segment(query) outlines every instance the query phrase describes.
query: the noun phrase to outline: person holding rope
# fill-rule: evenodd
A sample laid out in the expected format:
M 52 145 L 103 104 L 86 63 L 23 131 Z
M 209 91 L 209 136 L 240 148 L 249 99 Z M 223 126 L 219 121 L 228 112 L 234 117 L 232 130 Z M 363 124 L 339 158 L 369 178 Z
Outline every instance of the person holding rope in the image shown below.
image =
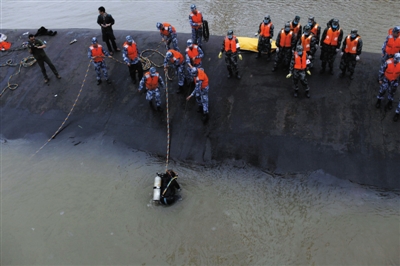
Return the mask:
M 152 102 L 152 99 L 155 98 L 156 105 L 157 107 L 157 111 L 162 111 L 161 106 L 161 99 L 160 92 L 159 88 L 165 88 L 165 86 L 162 78 L 157 71 L 155 67 L 151 67 L 149 71 L 145 73 L 143 77 L 140 82 L 138 91 L 141 92 L 143 88 L 144 87 L 145 87 L 147 91 L 146 96 L 146 100 L 149 101 L 149 104 L 152 109 L 154 109 Z
M 133 83 L 136 84 L 136 71 L 138 72 L 139 82 L 143 77 L 143 70 L 141 61 L 139 59 L 139 54 L 140 54 L 136 44 L 132 37 L 128 35 L 127 37 L 126 35 L 126 41 L 123 45 L 123 58 L 124 62 L 128 65 L 130 75 Z
M 103 57 L 107 56 L 112 59 L 112 56 L 106 51 L 104 49 L 98 42 L 96 37 L 93 37 L 91 41 L 92 43 L 88 50 L 88 56 L 92 61 L 95 68 L 96 73 L 97 85 L 99 85 L 102 83 L 101 76 L 101 71 L 103 71 L 103 74 L 108 84 L 111 84 L 111 82 L 108 78 L 108 73 L 106 64 Z
M 162 41 L 165 42 L 166 46 L 166 49 L 169 50 L 171 42 L 172 42 L 173 48 L 175 50 L 179 52 L 180 52 L 178 45 L 177 35 L 175 27 L 174 27 L 170 24 L 166 22 L 163 23 L 157 22 L 156 27 L 160 30 L 160 34 L 162 38 Z
M 185 99 L 189 101 L 191 97 L 195 96 L 197 104 L 198 104 L 198 112 L 203 113 L 203 117 L 202 118 L 203 122 L 207 122 L 209 118 L 208 101 L 209 81 L 208 77 L 202 68 L 198 68 L 194 67 L 191 69 L 191 73 L 194 78 L 195 87 L 191 94 Z
M 167 206 L 171 205 L 177 201 L 182 199 L 183 198 L 179 195 L 175 195 L 177 191 L 181 191 L 181 188 L 177 181 L 178 176 L 174 171 L 169 169 L 170 170 L 167 170 L 165 174 L 158 174 L 161 178 L 161 192 L 160 203 Z
M 47 83 L 49 82 L 49 78 L 47 75 L 46 70 L 44 65 L 45 61 L 58 79 L 61 79 L 61 77 L 53 64 L 50 59 L 47 55 L 44 50 L 45 47 L 46 49 L 46 44 L 42 41 L 38 39 L 35 39 L 35 37 L 33 34 L 29 34 L 28 39 L 29 37 L 28 47 L 30 52 L 36 60 L 38 64 L 41 69 L 44 79 L 44 82 Z
M 203 17 L 201 12 L 197 10 L 196 4 L 192 4 L 191 7 L 191 12 L 189 16 L 189 22 L 191 26 L 192 30 L 192 41 L 200 47 L 202 46 L 203 24 Z
M 179 87 L 176 93 L 180 93 L 182 92 L 185 80 L 185 61 L 183 55 L 178 51 L 171 49 L 167 51 L 164 61 L 164 71 L 167 73 L 169 63 L 173 65 L 178 75 L 178 83 Z

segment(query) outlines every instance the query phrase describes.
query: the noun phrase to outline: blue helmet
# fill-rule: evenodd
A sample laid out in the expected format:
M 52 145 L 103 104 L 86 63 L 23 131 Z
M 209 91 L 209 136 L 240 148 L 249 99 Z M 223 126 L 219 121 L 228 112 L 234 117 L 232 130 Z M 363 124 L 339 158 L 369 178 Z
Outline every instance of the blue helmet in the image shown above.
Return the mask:
M 265 15 L 263 22 L 267 24 L 268 23 L 271 21 L 270 16 L 268 13 L 267 15 Z
M 331 24 L 333 29 L 334 29 L 338 28 L 339 24 L 339 20 L 337 19 L 332 19 L 332 24 Z
M 197 9 L 195 4 L 192 4 L 190 8 L 191 8 L 191 11 L 195 10 L 196 9 Z
M 151 67 L 149 71 L 151 76 L 154 76 L 156 73 L 156 68 L 155 67 Z
M 194 68 L 191 68 L 191 74 L 195 76 L 198 74 L 198 71 L 196 67 L 192 67 Z
M 126 35 L 126 40 L 127 42 L 132 43 L 133 42 L 133 38 L 129 35 L 127 37 Z
M 192 39 L 188 39 L 187 41 L 187 45 L 188 47 L 192 47 L 193 43 Z
M 394 59 L 395 63 L 399 63 L 400 61 L 400 53 L 396 53 L 394 56 Z
M 168 51 L 166 54 L 166 58 L 168 59 L 172 58 L 173 55 L 172 52 Z
M 96 44 L 98 42 L 96 37 L 93 37 L 91 40 L 92 44 Z
M 400 31 L 400 26 L 395 26 L 392 31 L 394 33 L 399 33 Z
M 157 22 L 156 26 L 158 29 L 162 29 L 163 25 L 162 23 L 158 22 Z
M 357 29 L 352 29 L 350 35 L 351 39 L 352 37 L 353 39 L 357 37 L 358 31 Z
M 232 39 L 233 37 L 233 30 L 228 30 L 227 35 L 228 39 Z

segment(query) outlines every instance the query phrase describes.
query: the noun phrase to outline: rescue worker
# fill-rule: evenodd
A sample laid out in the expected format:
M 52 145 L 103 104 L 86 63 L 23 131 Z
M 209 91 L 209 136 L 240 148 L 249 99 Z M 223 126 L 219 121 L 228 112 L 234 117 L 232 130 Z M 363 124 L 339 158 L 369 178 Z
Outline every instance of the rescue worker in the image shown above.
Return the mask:
M 28 46 L 29 50 L 29 51 L 36 60 L 38 64 L 41 69 L 44 79 L 44 82 L 47 83 L 49 82 L 49 78 L 47 75 L 44 63 L 46 62 L 54 74 L 58 79 L 61 79 L 61 77 L 53 64 L 50 59 L 47 55 L 44 50 L 45 47 L 46 49 L 46 44 L 42 41 L 38 39 L 35 39 L 35 37 L 33 34 L 29 34 L 28 38 L 29 38 Z
M 316 19 L 312 16 L 309 16 L 308 20 L 308 24 L 306 25 L 309 25 L 311 29 L 311 33 L 315 34 L 313 35 L 317 38 L 318 44 L 320 41 L 321 27 L 319 25 L 315 20 Z
M 167 51 L 164 61 L 164 70 L 167 74 L 168 69 L 166 68 L 170 65 L 173 65 L 178 76 L 178 83 L 179 87 L 176 93 L 180 93 L 182 92 L 185 80 L 185 61 L 183 55 L 178 51 L 171 49 Z
M 321 69 L 320 73 L 324 73 L 326 68 L 327 62 L 329 66 L 329 72 L 332 76 L 334 74 L 333 69 L 333 64 L 337 54 L 340 50 L 341 43 L 343 38 L 343 30 L 340 28 L 338 19 L 333 19 L 330 27 L 326 28 L 323 33 L 320 41 L 321 49 L 321 53 L 320 58 L 322 63 L 321 65 Z
M 267 58 L 270 59 L 271 57 L 271 40 L 274 34 L 274 26 L 271 21 L 270 15 L 267 14 L 264 18 L 263 22 L 260 23 L 258 31 L 255 35 L 256 37 L 259 33 L 258 45 L 257 46 L 258 53 L 256 57 L 256 58 L 260 58 L 261 56 L 261 52 L 266 52 L 267 54 Z
M 153 97 L 154 98 L 156 103 L 156 107 L 157 111 L 162 111 L 161 107 L 161 103 L 160 88 L 162 89 L 166 87 L 165 86 L 162 78 L 157 71 L 155 67 L 151 67 L 149 71 L 145 73 L 143 77 L 140 82 L 138 91 L 141 92 L 144 86 L 147 90 L 146 95 L 146 100 L 149 101 L 149 104 L 152 109 L 154 109 L 152 102 Z
M 198 68 L 202 66 L 202 59 L 204 55 L 203 51 L 202 50 L 198 45 L 194 44 L 193 43 L 192 39 L 188 39 L 187 42 L 187 47 L 185 51 L 186 52 L 185 57 L 189 75 L 192 82 L 191 69 L 194 67 Z
M 396 26 L 391 30 L 389 30 L 389 34 L 383 44 L 382 49 L 382 64 L 387 61 L 387 59 L 391 58 L 395 55 L 393 54 L 400 52 L 400 40 L 399 36 L 400 30 L 400 26 Z
M 158 174 L 161 178 L 161 192 L 160 203 L 164 205 L 171 205 L 177 201 L 182 199 L 180 195 L 176 195 L 176 191 L 181 191 L 181 188 L 177 181 L 178 176 L 174 171 L 169 169 L 170 170 L 167 170 L 165 174 Z
M 93 37 L 91 41 L 92 43 L 88 50 L 88 58 L 90 58 L 95 68 L 96 73 L 97 85 L 99 85 L 102 83 L 101 76 L 101 70 L 103 73 L 104 77 L 106 80 L 108 84 L 112 84 L 108 77 L 108 73 L 106 64 L 103 57 L 107 56 L 112 59 L 112 56 L 106 51 L 104 49 L 98 42 L 96 37 Z
M 304 28 L 304 32 L 299 39 L 297 45 L 301 45 L 303 47 L 303 51 L 307 54 L 307 56 L 310 61 L 309 65 L 308 63 L 308 68 L 312 70 L 316 51 L 318 46 L 318 41 L 316 37 L 311 32 L 311 28 L 309 25 L 305 25 Z
M 139 55 L 140 54 L 136 44 L 132 37 L 128 35 L 127 37 L 126 35 L 126 41 L 123 45 L 123 58 L 124 62 L 128 65 L 130 75 L 133 83 L 136 84 L 136 70 L 138 73 L 139 82 L 143 76 L 143 71 L 142 64 L 140 60 Z
M 285 68 L 289 69 L 289 65 L 291 60 L 292 54 L 292 50 L 294 50 L 295 49 L 296 41 L 294 34 L 290 29 L 290 24 L 288 21 L 277 35 L 276 44 L 277 48 L 276 49 L 276 55 L 273 68 L 272 69 L 273 72 L 275 72 L 280 63 L 284 63 Z
M 185 100 L 189 101 L 191 97 L 195 96 L 197 104 L 198 104 L 198 112 L 203 113 L 203 117 L 202 118 L 203 122 L 205 122 L 209 119 L 208 100 L 209 82 L 208 77 L 204 71 L 203 69 L 194 67 L 191 70 L 192 75 L 194 78 L 195 87 L 191 94 Z
M 290 22 L 290 27 L 291 31 L 295 34 L 296 44 L 302 35 L 302 28 L 300 22 L 300 16 L 296 15 L 294 19 Z
M 235 75 L 239 80 L 241 77 L 239 74 L 237 63 L 237 59 L 238 57 L 241 61 L 242 60 L 242 56 L 240 53 L 240 45 L 238 40 L 236 36 L 234 35 L 233 34 L 233 30 L 228 30 L 227 35 L 224 39 L 218 58 L 222 58 L 222 53 L 225 52 L 225 62 L 227 66 L 228 72 L 228 78 L 232 77 L 232 75 Z
M 172 42 L 173 48 L 173 49 L 179 52 L 180 52 L 180 50 L 178 46 L 177 34 L 175 28 L 170 24 L 166 22 L 160 23 L 161 22 L 157 22 L 156 27 L 160 30 L 160 34 L 162 38 L 162 41 L 165 42 L 166 46 L 166 49 L 168 50 L 170 49 L 170 45 Z
M 394 95 L 397 89 L 400 75 L 400 53 L 396 53 L 393 58 L 388 59 L 381 67 L 379 73 L 379 78 L 380 88 L 379 93 L 377 96 L 376 108 L 380 108 L 383 97 L 388 90 L 388 102 L 386 106 L 385 105 L 385 110 L 392 110 L 392 104 L 394 97 Z M 398 114 L 399 108 L 396 109 L 396 114 Z
M 303 47 L 300 45 L 298 45 L 295 52 L 293 53 L 292 60 L 291 59 L 289 74 L 285 77 L 289 78 L 293 75 L 294 93 L 294 97 L 298 97 L 298 83 L 299 79 L 302 85 L 305 90 L 306 96 L 307 98 L 311 98 L 310 97 L 308 82 L 306 77 L 306 73 L 310 75 L 311 75 L 311 73 L 308 69 L 307 62 L 308 64 L 307 54 L 303 51 Z
M 359 55 L 361 54 L 362 50 L 363 43 L 361 38 L 358 34 L 358 33 L 357 29 L 352 29 L 349 35 L 343 40 L 342 48 L 340 66 L 341 71 L 340 77 L 344 77 L 347 69 L 350 73 L 350 79 L 352 80 L 354 77 L 354 72 L 357 61 L 360 59 Z
M 191 26 L 192 30 L 192 39 L 194 43 L 201 47 L 202 45 L 203 25 L 203 17 L 201 12 L 197 10 L 196 4 L 192 4 L 191 7 L 191 12 L 189 16 L 189 22 Z
M 112 48 L 113 47 L 116 52 L 122 51 L 117 47 L 115 40 L 116 39 L 113 32 L 112 25 L 114 25 L 115 21 L 113 17 L 109 14 L 105 12 L 105 8 L 102 6 L 98 8 L 99 14 L 98 16 L 97 23 L 101 26 L 102 36 L 103 41 L 106 43 L 110 55 L 113 55 L 113 51 Z

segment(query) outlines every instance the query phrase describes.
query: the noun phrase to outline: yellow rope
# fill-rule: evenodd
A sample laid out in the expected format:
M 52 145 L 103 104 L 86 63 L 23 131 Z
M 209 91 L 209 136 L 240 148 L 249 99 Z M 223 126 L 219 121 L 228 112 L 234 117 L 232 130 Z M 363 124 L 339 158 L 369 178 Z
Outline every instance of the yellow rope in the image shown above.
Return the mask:
M 166 88 L 165 87 L 166 93 L 166 110 L 167 128 L 167 145 L 166 162 L 166 170 L 167 172 L 169 162 L 170 144 L 170 128 L 169 111 L 169 106 L 168 89 L 168 79 L 166 78 L 165 84 Z M 168 71 L 165 71 L 165 77 L 167 77 L 167 75 Z
M 84 86 L 88 73 L 91 63 L 92 60 L 90 60 L 84 79 L 82 83 L 82 85 L 79 91 L 74 103 L 67 116 L 55 133 L 48 139 L 46 143 L 35 152 L 30 158 L 31 158 L 35 155 L 47 145 L 60 131 L 70 116 L 75 107 L 78 100 L 80 96 Z

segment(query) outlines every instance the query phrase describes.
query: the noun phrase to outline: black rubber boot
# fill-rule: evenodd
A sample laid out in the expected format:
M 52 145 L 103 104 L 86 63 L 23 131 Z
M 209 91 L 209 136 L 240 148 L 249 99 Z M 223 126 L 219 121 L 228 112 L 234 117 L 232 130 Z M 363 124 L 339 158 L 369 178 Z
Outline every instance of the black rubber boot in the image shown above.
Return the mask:
M 345 72 L 343 71 L 340 73 L 340 77 L 343 78 L 345 76 Z
M 231 78 L 232 76 L 232 70 L 229 70 L 228 68 L 228 76 L 226 77 Z
M 237 71 L 236 76 L 236 78 L 239 79 L 241 79 L 241 77 Z
M 330 68 L 329 73 L 330 75 L 334 75 L 334 72 L 332 68 Z
M 389 100 L 385 107 L 385 112 L 387 110 L 391 110 L 392 108 L 392 101 Z
M 393 121 L 396 122 L 397 122 L 399 117 L 399 113 L 396 113 L 393 118 Z
M 162 112 L 162 108 L 159 106 L 157 106 L 157 110 L 158 112 Z
M 375 105 L 376 108 L 380 108 L 381 104 L 381 99 L 378 99 Z
M 178 94 L 182 93 L 183 91 L 183 86 L 179 86 L 176 92 Z
M 203 107 L 202 106 L 198 106 L 197 112 L 200 113 L 204 112 L 203 111 Z
M 152 110 L 154 110 L 154 107 L 152 101 L 149 101 L 149 105 Z
M 310 98 L 310 93 L 308 89 L 305 94 L 307 98 Z
M 207 113 L 203 114 L 202 120 L 204 123 L 208 121 L 209 117 L 209 115 L 210 114 Z
M 297 98 L 298 96 L 298 89 L 295 89 L 294 93 L 294 97 Z
M 102 82 L 101 78 L 100 80 L 97 80 L 97 85 L 100 85 Z
M 350 80 L 353 80 L 354 78 L 354 73 L 350 73 Z
M 261 52 L 258 52 L 256 58 L 257 59 L 261 57 Z

